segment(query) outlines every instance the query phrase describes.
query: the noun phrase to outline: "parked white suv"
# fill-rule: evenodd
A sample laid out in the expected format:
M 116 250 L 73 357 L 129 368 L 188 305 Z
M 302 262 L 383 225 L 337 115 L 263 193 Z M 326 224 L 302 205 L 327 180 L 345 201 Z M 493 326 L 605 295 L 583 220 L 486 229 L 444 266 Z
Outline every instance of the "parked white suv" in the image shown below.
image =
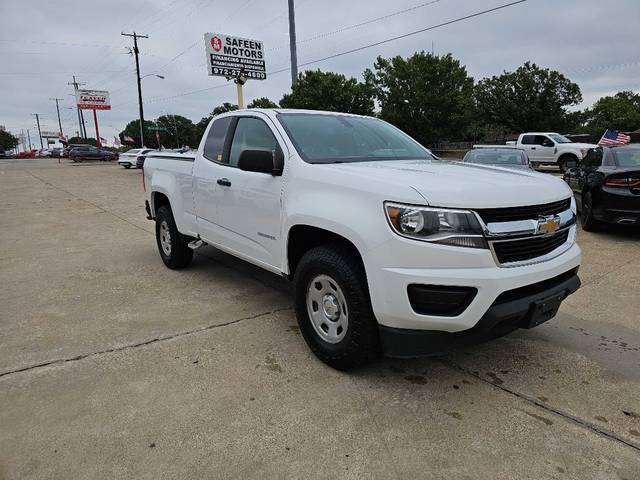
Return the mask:
M 522 149 L 527 153 L 533 168 L 537 168 L 540 165 L 557 165 L 563 173 L 566 171 L 568 162 L 578 162 L 583 159 L 591 148 L 596 148 L 598 145 L 582 143 L 574 143 L 569 139 L 557 133 L 547 132 L 533 132 L 521 134 L 516 142 L 508 142 L 508 144 L 514 145 Z
M 367 363 L 381 353 L 402 358 L 444 352 L 454 347 L 495 337 L 519 328 L 531 328 L 555 316 L 561 302 L 579 287 L 578 270 L 581 254 L 576 241 L 575 204 L 568 186 L 559 178 L 531 171 L 511 171 L 498 167 L 437 160 L 429 151 L 392 125 L 375 118 L 325 112 L 276 109 L 235 111 L 213 118 L 195 155 L 151 152 L 144 166 L 147 216 L 155 221 L 159 255 L 169 268 L 177 269 L 189 265 L 195 248 L 207 243 L 295 282 L 295 307 L 300 329 L 308 345 L 321 360 L 341 370 Z
M 138 157 L 143 156 L 152 151 L 152 149 L 144 148 L 139 148 L 137 149 L 131 149 L 123 153 L 119 154 L 118 163 L 120 165 L 127 169 L 132 167 L 136 168 Z

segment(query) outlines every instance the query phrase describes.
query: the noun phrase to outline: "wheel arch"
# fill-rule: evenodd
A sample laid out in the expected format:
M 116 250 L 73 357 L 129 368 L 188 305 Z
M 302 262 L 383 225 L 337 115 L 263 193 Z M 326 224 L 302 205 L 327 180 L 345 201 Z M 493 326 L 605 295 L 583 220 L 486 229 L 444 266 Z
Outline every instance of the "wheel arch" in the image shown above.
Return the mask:
M 171 203 L 167 194 L 161 191 L 154 190 L 151 194 L 151 211 L 154 219 L 157 214 L 158 209 L 163 206 L 168 206 L 172 211 Z
M 336 244 L 343 245 L 356 256 L 364 269 L 364 262 L 361 254 L 356 245 L 349 239 L 342 235 L 321 227 L 304 224 L 297 224 L 290 227 L 288 231 L 287 238 L 286 254 L 287 278 L 292 279 L 298 264 L 304 254 L 313 248 L 323 245 L 332 244 Z
M 560 163 L 564 160 L 575 160 L 577 163 L 579 160 L 578 156 L 576 153 L 572 152 L 563 152 L 558 158 L 556 163 Z

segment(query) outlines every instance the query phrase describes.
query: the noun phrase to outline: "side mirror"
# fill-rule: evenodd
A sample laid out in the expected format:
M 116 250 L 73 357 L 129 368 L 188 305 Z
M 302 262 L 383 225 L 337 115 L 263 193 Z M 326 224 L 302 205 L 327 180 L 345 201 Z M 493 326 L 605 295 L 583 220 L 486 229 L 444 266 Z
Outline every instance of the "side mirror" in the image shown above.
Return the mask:
M 551 141 L 547 139 L 546 139 L 542 141 L 542 146 L 547 147 L 553 147 L 554 145 L 555 144 Z
M 241 170 L 260 173 L 266 173 L 274 175 L 281 175 L 283 170 L 276 167 L 276 156 L 273 151 L 265 150 L 245 150 L 241 152 L 238 162 L 238 166 Z

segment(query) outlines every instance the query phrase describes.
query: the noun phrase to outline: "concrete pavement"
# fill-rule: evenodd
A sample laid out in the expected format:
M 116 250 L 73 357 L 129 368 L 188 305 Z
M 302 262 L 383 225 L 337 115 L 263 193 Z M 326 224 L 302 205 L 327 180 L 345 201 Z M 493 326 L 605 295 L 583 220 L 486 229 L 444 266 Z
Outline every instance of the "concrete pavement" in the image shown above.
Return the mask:
M 640 235 L 622 230 L 597 234 L 579 233 L 583 249 L 582 288 L 565 302 L 558 317 L 545 325 L 435 359 L 393 361 L 384 359 L 360 371 L 344 374 L 326 367 L 311 355 L 298 331 L 286 282 L 209 247 L 199 253 L 190 269 L 176 273 L 165 268 L 157 255 L 152 224 L 145 219 L 140 173 L 109 164 L 73 164 L 44 160 L 0 160 L 0 479 L 45 478 L 457 478 L 482 479 L 557 478 L 640 479 L 640 301 Z

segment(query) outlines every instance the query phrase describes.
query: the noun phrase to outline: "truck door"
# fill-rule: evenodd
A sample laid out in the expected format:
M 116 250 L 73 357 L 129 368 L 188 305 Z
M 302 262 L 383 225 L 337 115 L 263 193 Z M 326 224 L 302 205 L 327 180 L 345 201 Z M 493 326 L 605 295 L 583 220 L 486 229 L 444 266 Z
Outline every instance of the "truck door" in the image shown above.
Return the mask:
M 521 147 L 525 150 L 532 164 L 541 162 L 539 155 L 540 151 L 538 151 L 536 141 L 536 135 L 523 135 L 521 142 Z
M 555 163 L 555 142 L 548 137 L 544 135 L 536 135 L 535 142 L 536 143 L 535 147 L 537 150 L 537 154 L 540 162 L 547 163 Z
M 201 237 L 211 243 L 218 243 L 220 239 L 220 233 L 219 203 L 225 193 L 216 181 L 222 177 L 226 167 L 222 166 L 223 162 L 229 159 L 224 159 L 224 150 L 229 128 L 234 117 L 228 116 L 215 119 L 207 132 L 203 149 L 199 150 L 194 163 L 192 183 L 194 207 L 196 218 L 196 230 Z
M 282 176 L 275 176 L 269 173 L 243 171 L 238 168 L 238 160 L 244 150 L 259 150 L 268 151 L 275 155 L 282 155 L 283 140 L 268 117 L 257 114 L 243 116 L 234 116 L 235 120 L 231 127 L 231 139 L 228 145 L 228 162 L 219 168 L 222 176 L 218 181 L 222 194 L 218 199 L 219 217 L 222 228 L 223 243 L 245 258 L 274 271 L 279 271 L 281 266 L 281 202 Z

